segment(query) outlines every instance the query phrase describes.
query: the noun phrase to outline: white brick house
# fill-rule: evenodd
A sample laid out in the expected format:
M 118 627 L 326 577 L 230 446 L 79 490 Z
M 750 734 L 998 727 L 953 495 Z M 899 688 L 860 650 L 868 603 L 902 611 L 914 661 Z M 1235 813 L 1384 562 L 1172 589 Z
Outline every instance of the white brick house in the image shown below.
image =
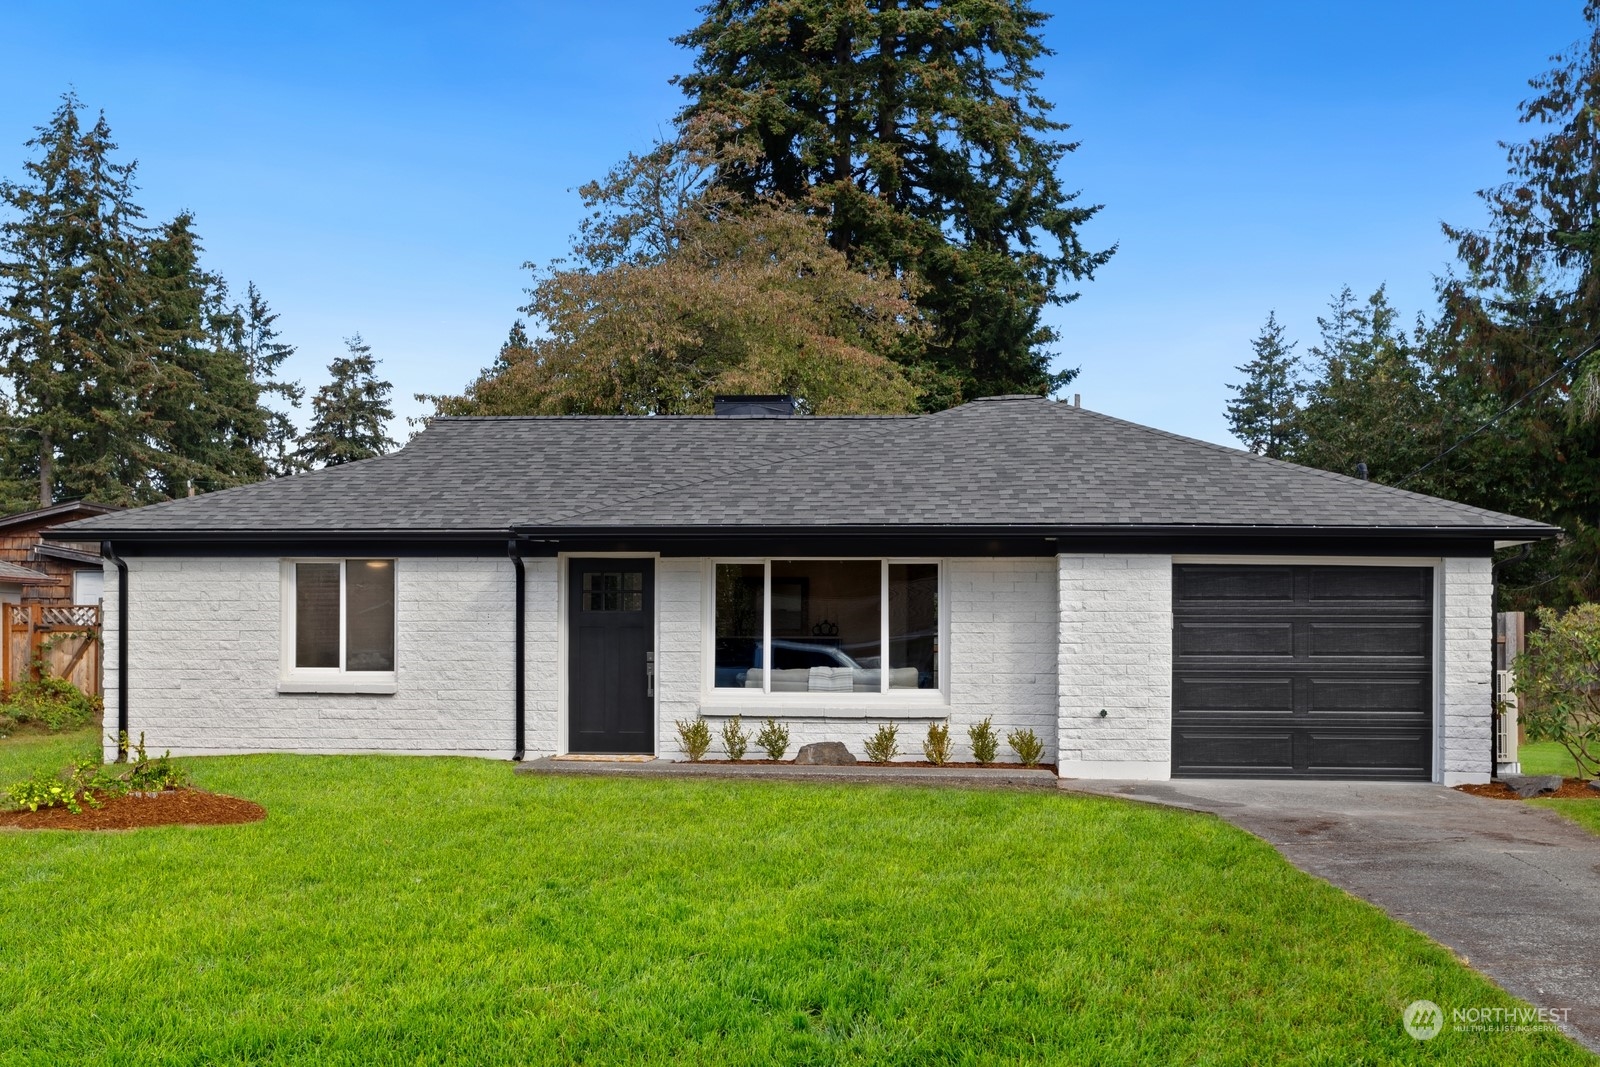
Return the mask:
M 269 751 L 447 753 L 509 758 L 585 752 L 680 757 L 675 720 L 776 719 L 789 727 L 792 744 L 839 739 L 856 752 L 881 723 L 898 723 L 908 753 L 932 722 L 947 722 L 965 760 L 968 728 L 988 717 L 1000 734 L 1031 728 L 1064 777 L 1153 778 L 1177 775 L 1435 779 L 1450 784 L 1489 779 L 1493 551 L 1556 532 L 1536 523 L 1191 441 L 1035 397 L 982 400 L 938 415 L 888 418 L 719 417 L 442 419 L 394 456 L 68 524 L 53 536 L 104 542 L 108 721 L 177 754 Z

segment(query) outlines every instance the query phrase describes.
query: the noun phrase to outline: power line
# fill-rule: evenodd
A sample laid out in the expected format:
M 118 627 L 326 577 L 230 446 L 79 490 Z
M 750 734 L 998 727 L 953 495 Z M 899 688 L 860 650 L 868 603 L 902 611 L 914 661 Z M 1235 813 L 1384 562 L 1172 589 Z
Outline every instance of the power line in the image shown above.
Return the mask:
M 1562 364 L 1548 376 L 1520 397 L 1513 401 L 1475 429 L 1462 436 L 1431 460 L 1414 470 L 1393 485 L 1398 488 L 1403 486 L 1491 427 L 1500 419 L 1555 381 L 1600 346 L 1600 339 L 1589 344 Z

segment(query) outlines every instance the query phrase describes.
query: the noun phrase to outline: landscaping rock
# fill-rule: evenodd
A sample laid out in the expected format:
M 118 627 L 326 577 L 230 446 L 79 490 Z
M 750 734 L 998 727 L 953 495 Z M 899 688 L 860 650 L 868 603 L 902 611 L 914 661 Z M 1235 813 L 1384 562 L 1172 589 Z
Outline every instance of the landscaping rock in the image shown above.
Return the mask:
M 1526 799 L 1559 790 L 1565 781 L 1561 775 L 1547 775 L 1533 776 L 1512 775 L 1502 777 L 1501 781 L 1521 798 Z
M 1589 789 L 1600 790 L 1600 779 L 1594 779 L 1587 783 Z
M 795 764 L 800 765 L 816 765 L 839 766 L 854 765 L 858 762 L 843 743 L 834 741 L 805 744 L 796 753 Z

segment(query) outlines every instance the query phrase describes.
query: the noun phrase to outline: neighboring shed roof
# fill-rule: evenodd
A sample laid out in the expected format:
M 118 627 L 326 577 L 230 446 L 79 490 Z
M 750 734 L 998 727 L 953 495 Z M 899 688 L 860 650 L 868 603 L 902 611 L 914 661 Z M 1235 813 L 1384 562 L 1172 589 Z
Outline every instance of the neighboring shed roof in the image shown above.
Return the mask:
M 100 504 L 83 500 L 61 502 L 47 507 L 6 515 L 0 515 L 0 530 L 37 523 L 47 523 L 56 524 L 118 511 L 116 506 Z
M 1540 538 L 1555 531 L 1543 524 L 1201 442 L 1037 397 L 991 398 L 926 416 L 813 418 L 612 417 L 441 418 L 401 451 L 378 459 L 93 518 L 50 531 L 54 538 L 293 536 L 389 532 L 446 536 L 503 535 L 512 527 L 535 531 L 839 529 L 869 527 L 952 531 L 968 528 L 1126 529 L 1136 527 L 1422 530 Z
M 0 585 L 35 584 L 53 584 L 58 580 L 54 577 L 15 563 L 0 560 Z

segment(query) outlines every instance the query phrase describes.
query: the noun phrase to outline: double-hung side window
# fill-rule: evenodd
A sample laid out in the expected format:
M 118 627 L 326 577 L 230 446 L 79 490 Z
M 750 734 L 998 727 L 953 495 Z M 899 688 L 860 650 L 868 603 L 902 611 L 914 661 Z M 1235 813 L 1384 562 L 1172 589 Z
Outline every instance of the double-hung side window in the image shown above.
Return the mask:
M 299 560 L 285 563 L 288 618 L 287 665 L 289 677 L 326 678 L 348 675 L 370 678 L 395 672 L 395 561 L 390 559 Z
M 939 564 L 934 562 L 899 562 L 879 559 L 833 560 L 803 559 L 715 564 L 713 687 L 783 693 L 898 693 L 939 689 Z

